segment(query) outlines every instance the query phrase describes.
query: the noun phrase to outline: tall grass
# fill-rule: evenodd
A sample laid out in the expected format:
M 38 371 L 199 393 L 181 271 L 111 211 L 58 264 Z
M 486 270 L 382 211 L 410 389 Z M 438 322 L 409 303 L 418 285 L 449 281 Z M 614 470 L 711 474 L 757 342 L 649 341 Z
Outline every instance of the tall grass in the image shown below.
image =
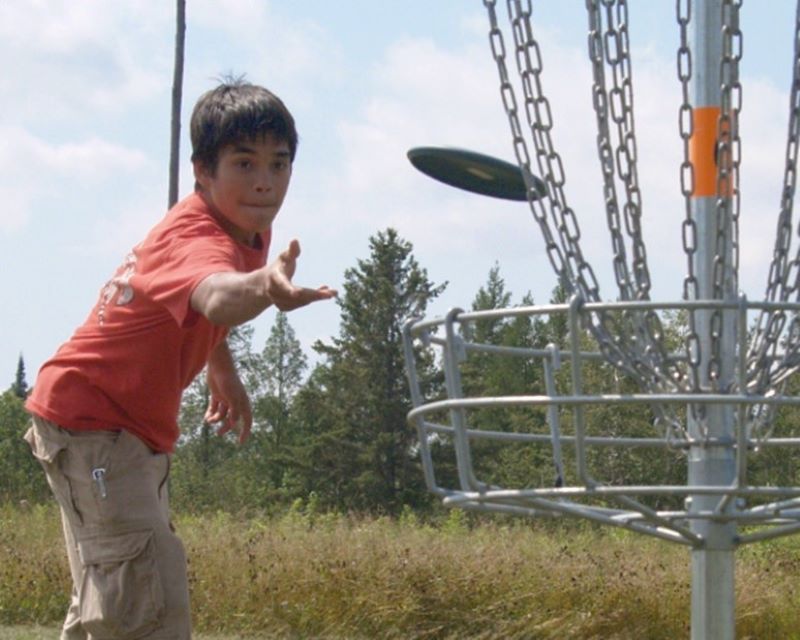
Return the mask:
M 688 637 L 690 597 L 689 554 L 686 549 L 608 529 L 594 529 L 582 524 L 540 525 L 522 521 L 485 521 L 472 527 L 458 510 L 437 526 L 419 524 L 410 516 L 398 520 L 319 515 L 296 509 L 280 519 L 239 518 L 224 514 L 178 517 L 175 523 L 190 556 L 189 574 L 195 627 L 200 632 L 264 637 L 385 638 L 525 638 L 670 639 Z M 69 582 L 57 514 L 52 508 L 0 509 L 0 624 L 58 624 L 65 609 Z M 793 538 L 742 549 L 737 554 L 737 638 L 799 638 L 800 542 Z

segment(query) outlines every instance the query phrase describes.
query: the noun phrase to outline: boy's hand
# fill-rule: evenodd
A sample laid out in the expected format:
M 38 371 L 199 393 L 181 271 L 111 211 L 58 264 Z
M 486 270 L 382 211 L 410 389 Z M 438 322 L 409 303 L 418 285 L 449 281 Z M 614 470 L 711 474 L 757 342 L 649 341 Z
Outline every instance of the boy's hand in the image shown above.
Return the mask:
M 315 289 L 295 286 L 291 280 L 295 272 L 298 258 L 300 254 L 300 245 L 298 240 L 293 239 L 288 246 L 267 269 L 267 290 L 273 304 L 281 311 L 290 311 L 317 301 L 337 297 L 337 291 L 325 285 Z
M 236 371 L 226 343 L 224 341 L 208 361 L 207 378 L 210 393 L 209 404 L 203 419 L 208 423 L 222 423 L 217 431 L 217 435 L 223 435 L 232 430 L 238 435 L 239 444 L 243 444 L 249 436 L 252 425 L 252 411 L 250 401 L 245 388 Z M 218 352 L 224 350 L 224 355 Z

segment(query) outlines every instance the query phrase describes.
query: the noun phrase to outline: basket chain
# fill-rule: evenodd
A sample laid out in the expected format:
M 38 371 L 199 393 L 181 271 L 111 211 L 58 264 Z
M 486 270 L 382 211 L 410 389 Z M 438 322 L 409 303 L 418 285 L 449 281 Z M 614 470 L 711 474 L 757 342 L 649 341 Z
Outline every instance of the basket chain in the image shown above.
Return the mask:
M 716 225 L 714 243 L 714 259 L 710 294 L 713 299 L 722 300 L 737 292 L 738 255 L 738 226 L 740 197 L 738 181 L 741 146 L 739 136 L 738 117 L 741 105 L 741 87 L 738 77 L 738 64 L 741 57 L 741 32 L 738 25 L 738 12 L 742 0 L 724 0 L 722 7 L 722 28 L 723 48 L 720 65 L 720 114 L 718 123 Z M 679 109 L 679 131 L 683 144 L 683 159 L 680 170 L 681 191 L 684 198 L 686 213 L 682 232 L 683 248 L 687 258 L 687 275 L 684 280 L 684 300 L 697 300 L 702 297 L 696 271 L 697 245 L 697 229 L 692 210 L 695 187 L 694 167 L 690 159 L 690 142 L 694 133 L 693 110 L 690 94 L 690 83 L 692 76 L 692 54 L 689 45 L 688 28 L 692 18 L 692 0 L 676 0 L 676 12 L 680 33 L 680 42 L 677 55 L 677 70 L 683 99 Z M 721 349 L 723 331 L 723 310 L 715 309 L 710 313 L 709 334 L 709 353 L 703 354 L 697 326 L 697 311 L 688 314 L 689 327 L 686 338 L 686 350 L 691 390 L 698 393 L 708 381 L 714 391 L 719 391 L 722 378 Z M 708 359 L 704 377 L 700 366 L 704 355 Z M 703 413 L 701 408 L 691 407 L 695 416 Z
M 651 284 L 641 226 L 642 202 L 638 176 L 626 0 L 585 0 L 589 19 L 589 51 L 593 76 L 592 99 L 598 126 L 597 146 L 603 180 L 606 217 L 611 236 L 615 280 L 622 300 L 649 300 Z M 496 0 L 483 0 L 490 19 L 489 39 L 500 79 L 500 92 L 513 137 L 513 146 L 518 164 L 530 173 L 533 158 L 547 189 L 546 197 L 529 199 L 529 205 L 543 237 L 549 261 L 565 290 L 587 302 L 600 301 L 598 281 L 580 248 L 580 231 L 577 219 L 566 199 L 564 166 L 551 138 L 553 122 L 550 104 L 542 89 L 542 56 L 531 27 L 531 0 L 506 0 L 514 41 L 514 56 L 524 96 L 524 107 L 533 145 L 532 159 L 523 132 L 520 110 L 507 68 L 505 43 L 497 19 Z M 715 309 L 709 314 L 708 345 L 702 349 L 696 310 L 688 314 L 684 365 L 675 364 L 665 349 L 661 321 L 655 312 L 629 311 L 618 314 L 598 310 L 583 318 L 606 360 L 651 391 L 729 391 L 735 386 L 731 372 L 723 371 L 722 344 L 731 312 Z M 738 15 L 743 0 L 722 0 L 722 56 L 720 62 L 720 114 L 718 122 L 716 224 L 709 295 L 718 300 L 730 299 L 738 289 L 741 143 L 739 133 L 742 88 L 738 76 L 743 44 Z M 778 232 L 767 287 L 767 301 L 800 300 L 800 251 L 789 261 L 797 162 L 800 151 L 800 5 L 798 1 L 789 133 Z M 690 83 L 693 73 L 689 34 L 693 0 L 675 0 L 680 42 L 677 54 L 677 73 L 682 93 L 678 119 L 683 148 L 680 183 L 686 211 L 682 229 L 682 242 L 688 268 L 683 287 L 684 300 L 699 300 L 702 296 L 697 273 L 698 233 L 692 210 L 696 179 L 689 152 L 694 129 Z M 747 390 L 752 393 L 779 393 L 785 380 L 800 368 L 800 318 L 795 314 L 786 332 L 786 311 L 769 309 L 760 315 L 747 356 Z M 764 430 L 770 410 L 765 407 L 752 407 L 750 419 Z M 693 415 L 702 419 L 702 408 L 692 407 Z M 669 429 L 683 429 L 668 418 Z M 618 191 L 623 199 L 620 209 Z
M 562 161 L 552 142 L 551 131 L 553 123 L 549 102 L 543 92 L 541 83 L 542 61 L 539 47 L 531 28 L 531 3 L 520 0 L 506 0 L 514 39 L 516 63 L 524 93 L 526 114 L 530 127 L 538 170 L 547 187 L 547 198 L 530 198 L 529 204 L 542 233 L 549 260 L 561 282 L 568 292 L 577 294 L 586 302 L 599 301 L 599 288 L 592 268 L 584 258 L 579 245 L 580 232 L 574 212 L 567 204 L 564 189 L 565 178 Z M 616 149 L 617 167 L 626 182 L 626 226 L 633 245 L 636 288 L 632 290 L 626 268 L 615 267 L 622 297 L 646 299 L 649 294 L 649 276 L 639 222 L 640 212 L 640 197 L 635 175 L 635 140 L 633 136 L 632 91 L 627 34 L 626 8 L 623 0 L 603 0 L 604 4 L 621 16 L 620 26 L 610 26 L 599 40 L 602 51 L 598 51 L 597 38 L 590 38 L 590 54 L 601 66 L 604 58 L 624 58 L 615 72 L 615 87 L 612 91 L 612 119 L 620 122 L 620 144 Z M 655 314 L 639 314 L 634 318 L 602 311 L 586 314 L 584 321 L 607 361 L 653 392 L 680 389 L 681 375 L 677 368 L 669 372 L 668 357 L 662 343 L 662 328 Z M 512 133 L 514 152 L 521 167 L 530 171 L 531 159 L 523 132 L 514 89 L 509 79 L 503 35 L 498 25 L 496 0 L 483 0 L 489 14 L 490 28 L 489 38 L 500 81 L 500 92 Z M 683 433 L 682 425 L 661 407 L 654 407 L 658 421 L 668 429 L 668 437 L 672 438 L 676 429 Z M 625 263 L 624 244 L 620 234 L 615 242 L 615 266 Z M 604 164 L 601 149 L 601 166 L 610 171 L 613 183 L 614 157 Z M 594 99 L 608 105 L 609 99 L 603 87 Z M 590 15 L 595 5 L 589 0 L 586 5 Z M 601 148 L 610 149 L 610 142 L 600 142 Z M 612 216 L 610 226 L 622 227 Z M 616 51 L 612 56 L 606 51 L 611 47 Z M 549 220 L 545 202 L 549 203 Z
M 642 202 L 638 179 L 636 141 L 634 124 L 632 76 L 628 32 L 628 13 L 626 0 L 585 0 L 589 19 L 589 52 L 593 75 L 592 95 L 598 130 L 597 145 L 603 179 L 607 221 L 611 236 L 613 253 L 613 269 L 621 300 L 648 300 L 651 284 L 641 226 Z M 655 389 L 676 389 L 683 375 L 670 360 L 663 344 L 663 328 L 656 312 L 624 311 L 621 322 L 614 322 L 614 335 L 622 348 L 634 353 L 634 363 L 641 376 L 649 379 L 648 387 Z M 630 239 L 634 285 L 628 268 L 614 174 L 619 176 L 625 191 L 624 225 Z M 611 87 L 609 91 L 604 62 L 610 67 Z M 612 132 L 616 145 L 612 145 Z M 615 126 L 610 126 L 609 117 Z
M 680 35 L 680 43 L 677 54 L 677 64 L 678 78 L 681 85 L 682 101 L 679 110 L 679 131 L 683 144 L 684 157 L 680 169 L 680 185 L 685 204 L 685 217 L 682 227 L 683 250 L 687 258 L 687 274 L 684 280 L 683 299 L 690 300 L 699 298 L 699 286 L 694 264 L 697 248 L 697 228 L 691 210 L 691 198 L 694 192 L 695 182 L 694 168 L 690 160 L 690 143 L 694 130 L 694 126 L 690 94 L 690 84 L 693 68 L 691 51 L 688 40 L 688 27 L 691 20 L 692 5 L 691 0 L 676 0 L 676 11 Z M 688 313 L 688 331 L 686 337 L 686 349 L 690 389 L 696 392 L 700 390 L 700 338 L 697 330 L 694 313 Z
M 740 205 L 739 170 L 741 155 L 741 142 L 739 136 L 739 117 L 742 89 L 739 80 L 738 67 L 742 52 L 742 39 L 738 16 L 742 0 L 722 0 L 722 52 L 720 64 L 720 113 L 717 133 L 718 139 L 717 154 L 718 172 L 717 181 L 716 222 L 717 226 L 714 244 L 714 261 L 712 273 L 712 298 L 718 300 L 730 299 L 736 296 L 738 288 L 738 226 Z M 724 332 L 734 327 L 723 328 L 723 315 L 731 316 L 731 312 L 716 308 L 711 312 L 710 327 L 710 350 L 708 362 L 707 377 L 713 391 L 725 390 L 732 382 L 732 372 L 723 371 L 722 345 Z
M 775 245 L 768 275 L 765 299 L 770 302 L 800 301 L 800 247 L 793 259 L 788 260 L 792 237 L 793 204 L 796 191 L 798 155 L 800 148 L 800 2 L 798 2 L 794 28 L 794 54 L 787 142 L 785 153 L 784 173 Z M 749 392 L 759 395 L 770 393 L 782 393 L 787 379 L 800 368 L 800 319 L 794 314 L 786 332 L 787 313 L 781 309 L 762 310 L 756 325 L 747 356 L 747 383 Z M 762 439 L 768 437 L 773 410 L 770 406 L 754 406 L 752 410 L 753 436 Z M 779 347 L 783 348 L 783 357 L 778 357 Z

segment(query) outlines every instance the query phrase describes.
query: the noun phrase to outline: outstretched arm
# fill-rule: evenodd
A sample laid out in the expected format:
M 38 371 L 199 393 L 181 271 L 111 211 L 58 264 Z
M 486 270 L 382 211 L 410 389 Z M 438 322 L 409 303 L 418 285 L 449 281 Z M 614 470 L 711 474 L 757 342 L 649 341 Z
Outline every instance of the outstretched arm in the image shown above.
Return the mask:
M 338 293 L 326 285 L 314 289 L 293 285 L 292 280 L 300 253 L 300 246 L 298 240 L 292 240 L 287 248 L 271 264 L 249 273 L 223 272 L 210 275 L 198 285 L 191 297 L 191 307 L 206 317 L 214 324 L 226 326 L 235 326 L 253 319 L 272 304 L 282 311 L 289 311 L 317 301 L 335 297 Z
M 240 444 L 245 442 L 249 435 L 252 424 L 252 411 L 250 401 L 245 388 L 238 375 L 227 342 L 223 340 L 211 353 L 208 360 L 207 373 L 207 380 L 210 393 L 209 403 L 204 418 L 207 423 L 221 423 L 217 433 L 222 435 L 232 430 L 238 435 Z

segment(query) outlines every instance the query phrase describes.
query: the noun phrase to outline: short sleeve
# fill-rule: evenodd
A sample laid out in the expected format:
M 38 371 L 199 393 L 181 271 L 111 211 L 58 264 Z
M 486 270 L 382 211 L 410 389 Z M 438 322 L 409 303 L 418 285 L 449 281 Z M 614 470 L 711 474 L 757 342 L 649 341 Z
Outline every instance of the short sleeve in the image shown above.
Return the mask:
M 199 283 L 214 273 L 243 270 L 242 261 L 233 239 L 217 228 L 209 225 L 209 229 L 194 229 L 191 234 L 174 234 L 168 241 L 155 243 L 150 247 L 143 247 L 137 266 L 141 269 L 134 278 L 133 287 L 141 289 L 142 294 L 153 302 L 165 308 L 180 326 L 189 326 L 196 321 L 197 314 L 191 307 L 191 295 Z

